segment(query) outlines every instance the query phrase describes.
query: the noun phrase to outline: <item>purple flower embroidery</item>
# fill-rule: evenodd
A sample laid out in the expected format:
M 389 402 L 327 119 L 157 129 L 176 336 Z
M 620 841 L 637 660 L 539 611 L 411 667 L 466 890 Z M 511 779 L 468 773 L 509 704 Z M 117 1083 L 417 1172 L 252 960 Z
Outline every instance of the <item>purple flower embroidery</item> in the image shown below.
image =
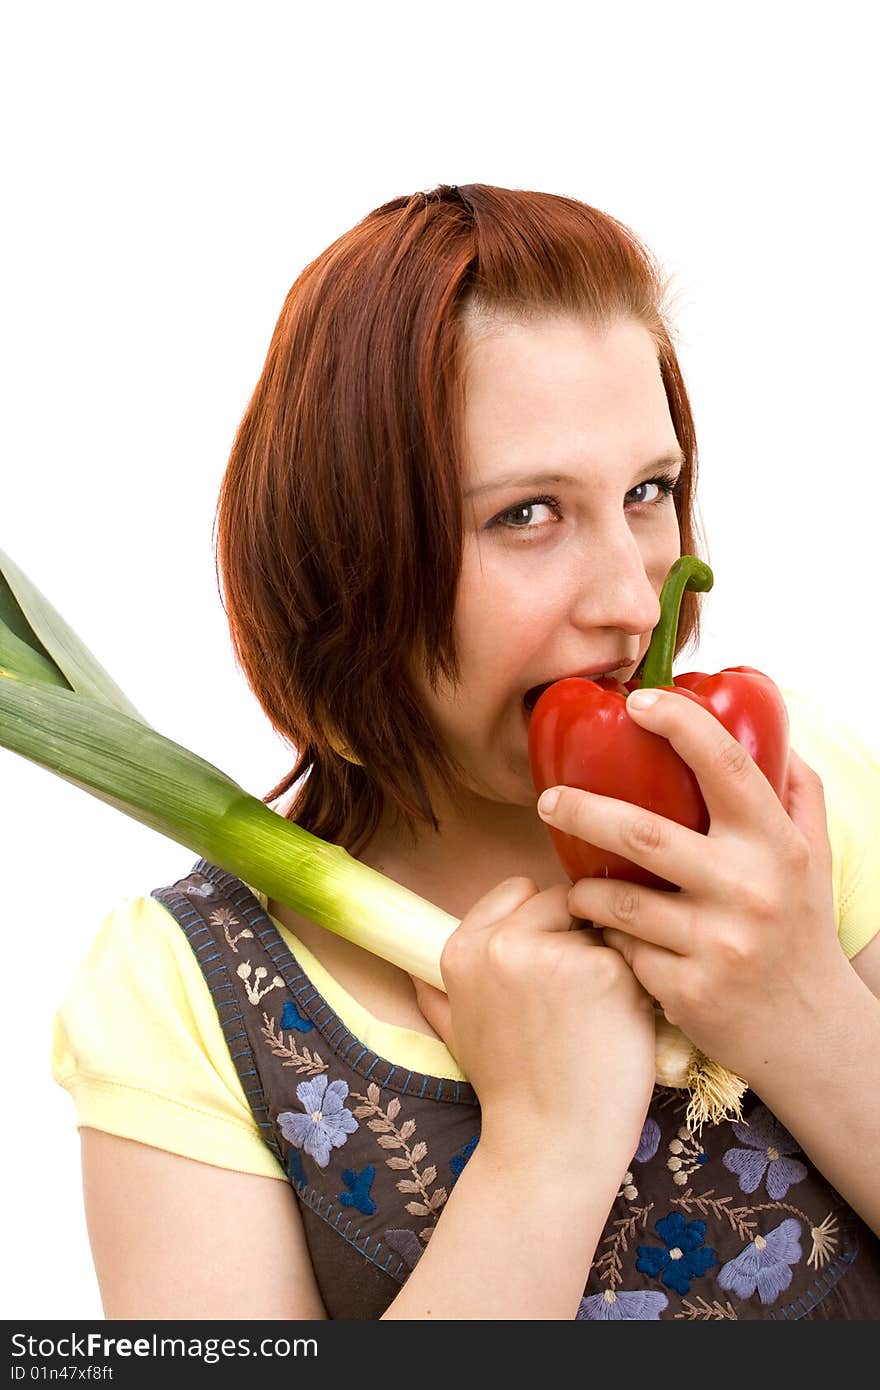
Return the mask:
M 278 1119 L 281 1132 L 288 1141 L 312 1156 L 320 1167 L 327 1167 L 330 1157 L 331 1147 L 338 1148 L 346 1142 L 346 1136 L 356 1131 L 359 1126 L 352 1112 L 342 1105 L 348 1094 L 348 1084 L 340 1079 L 328 1084 L 327 1075 L 319 1075 L 313 1079 L 302 1082 L 297 1088 L 296 1094 L 306 1113 L 300 1114 L 291 1111 L 279 1112 Z
M 575 1320 L 658 1320 L 662 1311 L 668 1306 L 668 1300 L 665 1294 L 655 1291 L 616 1292 L 607 1289 L 604 1293 L 593 1295 L 582 1299 Z
M 801 1151 L 795 1140 L 765 1106 L 759 1105 L 751 1114 L 748 1125 L 734 1123 L 732 1127 L 735 1134 L 748 1148 L 731 1148 L 723 1155 L 722 1164 L 738 1177 L 740 1189 L 747 1194 L 755 1192 L 766 1174 L 767 1193 L 773 1201 L 782 1201 L 791 1185 L 801 1182 L 807 1175 L 807 1168 L 800 1161 L 786 1156 Z
M 648 1116 L 645 1121 L 642 1130 L 639 1143 L 633 1161 L 646 1164 L 656 1153 L 659 1145 L 661 1130 L 659 1123 L 652 1117 Z
M 718 1283 L 721 1288 L 732 1292 L 742 1299 L 749 1299 L 757 1292 L 763 1304 L 771 1304 L 790 1285 L 793 1276 L 791 1266 L 801 1258 L 802 1251 L 799 1239 L 801 1226 L 797 1220 L 788 1218 L 764 1237 L 758 1236 L 737 1256 L 723 1266 L 718 1275 Z

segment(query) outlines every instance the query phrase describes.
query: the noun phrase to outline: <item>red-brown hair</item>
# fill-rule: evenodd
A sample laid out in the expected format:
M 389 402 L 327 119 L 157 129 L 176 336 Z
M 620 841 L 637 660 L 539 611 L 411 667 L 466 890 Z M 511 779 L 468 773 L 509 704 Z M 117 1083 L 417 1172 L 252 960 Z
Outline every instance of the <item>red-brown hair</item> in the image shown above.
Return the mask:
M 431 684 L 460 678 L 452 629 L 463 542 L 461 478 L 467 320 L 476 308 L 524 320 L 546 312 L 582 315 L 598 326 L 622 316 L 643 323 L 654 340 L 674 428 L 685 459 L 682 490 L 676 501 L 683 554 L 697 554 L 693 513 L 697 453 L 692 414 L 667 322 L 667 282 L 653 256 L 631 230 L 612 217 L 570 197 L 474 184 L 397 197 L 374 210 L 306 266 L 289 291 L 273 334 L 263 370 L 236 435 L 216 507 L 217 559 L 235 658 L 269 720 L 297 755 L 293 769 L 262 799 L 268 803 L 295 789 L 284 815 L 356 855 L 375 833 L 385 804 L 412 830 L 421 822 L 437 827 L 425 773 L 431 774 L 454 796 L 460 774 L 423 711 L 410 672 L 416 654 Z M 688 592 L 683 601 L 676 653 L 699 634 L 698 595 Z M 359 766 L 334 751 L 341 739 L 361 762 Z

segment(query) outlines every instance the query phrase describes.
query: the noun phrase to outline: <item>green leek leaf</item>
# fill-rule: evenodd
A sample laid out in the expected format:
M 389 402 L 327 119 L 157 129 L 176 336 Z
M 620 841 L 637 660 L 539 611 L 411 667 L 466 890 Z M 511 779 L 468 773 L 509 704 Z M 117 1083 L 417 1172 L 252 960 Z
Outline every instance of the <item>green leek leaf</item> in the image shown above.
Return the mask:
M 40 647 L 17 635 L 9 625 L 0 618 L 0 666 L 13 670 L 44 682 L 69 688 L 67 681 L 56 665 Z
M 71 688 L 113 707 L 143 723 L 147 723 L 73 630 L 31 580 L 20 570 L 6 553 L 0 550 L 0 617 L 13 634 L 46 660 L 54 663 Z M 7 658 L 2 663 L 9 669 L 18 669 Z
M 343 848 L 320 839 L 276 813 L 216 767 L 137 720 L 86 695 L 0 668 L 0 743 L 182 845 L 302 915 L 442 989 L 439 961 L 442 949 L 457 920 L 349 855 Z

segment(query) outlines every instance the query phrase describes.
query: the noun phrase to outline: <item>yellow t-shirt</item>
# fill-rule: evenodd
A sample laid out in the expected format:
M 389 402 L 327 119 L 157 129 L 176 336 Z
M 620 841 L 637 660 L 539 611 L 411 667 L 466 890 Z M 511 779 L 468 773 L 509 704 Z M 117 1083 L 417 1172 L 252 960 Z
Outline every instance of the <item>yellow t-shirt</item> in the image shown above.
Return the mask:
M 262 1139 L 232 1061 L 208 987 L 185 935 L 169 910 L 154 897 L 126 898 L 109 912 L 54 1022 L 51 1074 L 74 1098 L 78 1126 L 89 1126 L 221 1167 L 283 1179 L 287 1176 Z M 791 721 L 791 745 L 823 779 L 831 847 L 834 905 L 841 947 L 851 959 L 880 929 L 880 760 L 853 731 L 825 719 L 821 711 L 790 691 L 783 690 Z M 464 1076 L 442 1042 L 375 1018 L 344 989 L 293 934 L 275 920 L 283 940 L 309 978 L 350 1032 L 372 1051 L 414 1071 L 457 1079 Z M 267 897 L 252 889 L 265 910 Z

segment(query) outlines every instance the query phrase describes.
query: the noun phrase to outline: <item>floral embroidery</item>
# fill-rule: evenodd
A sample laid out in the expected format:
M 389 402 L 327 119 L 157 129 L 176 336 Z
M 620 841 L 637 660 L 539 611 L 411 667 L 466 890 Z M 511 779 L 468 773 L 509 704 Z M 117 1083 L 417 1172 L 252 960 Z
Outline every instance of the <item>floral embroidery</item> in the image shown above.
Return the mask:
M 737 1256 L 721 1267 L 717 1281 L 720 1287 L 734 1293 L 742 1299 L 749 1299 L 757 1292 L 763 1304 L 771 1304 L 790 1285 L 793 1277 L 791 1266 L 801 1258 L 802 1251 L 799 1239 L 801 1224 L 793 1218 L 787 1218 L 765 1236 L 758 1236 Z
M 694 1208 L 704 1215 L 711 1215 L 718 1219 L 726 1219 L 731 1227 L 744 1240 L 751 1239 L 756 1225 L 755 1213 L 767 1210 L 777 1210 L 788 1211 L 805 1223 L 809 1229 L 812 1241 L 811 1251 L 807 1264 L 818 1269 L 823 1267 L 836 1252 L 838 1239 L 836 1221 L 830 1212 L 818 1226 L 813 1226 L 807 1213 L 790 1202 L 772 1202 L 753 1207 L 747 1206 L 733 1207 L 731 1196 L 715 1197 L 713 1188 L 697 1195 L 689 1189 L 681 1197 L 673 1199 L 674 1203 L 689 1212 Z
M 726 1169 L 737 1176 L 741 1191 L 750 1194 L 755 1192 L 766 1174 L 767 1193 L 773 1201 L 780 1201 L 785 1197 L 790 1186 L 800 1182 L 808 1175 L 805 1164 L 787 1155 L 802 1152 L 795 1140 L 765 1106 L 761 1105 L 750 1115 L 748 1125 L 733 1123 L 733 1133 L 748 1147 L 730 1149 L 723 1155 L 722 1162 Z
M 644 1122 L 639 1142 L 633 1161 L 644 1164 L 654 1157 L 659 1146 L 661 1131 L 659 1123 L 649 1115 Z
M 249 1001 L 254 1005 L 258 1004 L 263 997 L 274 989 L 284 987 L 284 981 L 281 976 L 276 974 L 273 978 L 272 983 L 264 989 L 259 988 L 261 982 L 268 974 L 266 967 L 258 966 L 253 973 L 253 984 L 251 980 L 252 968 L 250 962 L 242 962 L 237 969 L 236 974 L 244 983 Z
M 203 879 L 197 883 L 190 883 L 182 888 L 182 892 L 187 895 L 193 897 L 207 897 L 216 895 L 216 888 L 208 879 Z
M 683 1295 L 689 1293 L 691 1280 L 702 1275 L 717 1262 L 715 1251 L 703 1245 L 707 1225 L 701 1221 L 686 1221 L 680 1213 L 673 1211 L 656 1223 L 655 1228 L 667 1249 L 639 1245 L 636 1266 L 639 1271 L 654 1276 L 661 1275 L 661 1281 L 668 1287 Z
M 419 1239 L 427 1243 L 437 1222 L 440 1210 L 447 1200 L 448 1192 L 444 1186 L 428 1192 L 438 1175 L 435 1165 L 418 1168 L 427 1155 L 428 1145 L 422 1140 L 410 1147 L 409 1141 L 416 1132 L 417 1124 L 410 1118 L 398 1127 L 394 1122 L 400 1113 L 401 1103 L 397 1097 L 391 1098 L 386 1109 L 382 1110 L 380 1088 L 374 1083 L 370 1083 L 365 1096 L 352 1092 L 352 1098 L 362 1102 L 354 1112 L 359 1119 L 368 1118 L 368 1128 L 377 1134 L 377 1142 L 381 1148 L 403 1150 L 403 1156 L 394 1156 L 386 1159 L 386 1165 L 394 1170 L 411 1172 L 412 1177 L 398 1180 L 396 1186 L 401 1193 L 417 1195 L 420 1199 L 405 1203 L 405 1210 L 412 1215 L 430 1217 L 433 1224 L 418 1232 Z
M 479 1135 L 474 1135 L 463 1147 L 459 1152 L 453 1155 L 449 1161 L 449 1166 L 453 1174 L 452 1185 L 460 1175 L 474 1151 L 479 1141 Z
M 729 1300 L 722 1305 L 717 1299 L 711 1304 L 702 1297 L 698 1297 L 695 1302 L 686 1298 L 682 1299 L 682 1311 L 674 1314 L 676 1320 L 738 1320 L 737 1314 Z
M 649 1115 L 644 1122 L 638 1146 L 631 1162 L 644 1164 L 650 1161 L 656 1153 L 660 1142 L 661 1129 L 659 1123 Z M 623 1176 L 618 1195 L 628 1201 L 633 1201 L 637 1199 L 639 1194 L 638 1188 L 635 1184 L 633 1172 L 629 1169 Z
M 314 1025 L 310 1019 L 300 1013 L 293 1001 L 289 1000 L 285 1003 L 280 1025 L 283 1030 L 294 1030 L 304 1033 L 312 1031 Z
M 222 926 L 225 938 L 234 953 L 238 954 L 237 942 L 241 939 L 253 939 L 254 934 L 252 930 L 246 927 L 234 936 L 230 935 L 230 927 L 240 926 L 240 921 L 229 908 L 224 907 L 216 910 L 210 914 L 209 920 L 211 924 L 216 927 Z
M 305 1172 L 301 1156 L 298 1150 L 294 1148 L 289 1150 L 288 1155 L 286 1169 L 289 1178 L 295 1187 L 306 1187 L 308 1181 Z
M 634 1176 L 631 1170 L 627 1170 L 627 1172 L 623 1175 L 621 1187 L 617 1194 L 617 1198 L 621 1197 L 628 1201 L 634 1201 L 638 1196 L 638 1189 L 634 1183 Z
M 696 1171 L 708 1161 L 701 1143 L 686 1124 L 678 1129 L 676 1137 L 671 1140 L 667 1146 L 670 1156 L 667 1160 L 667 1167 L 673 1175 L 673 1183 L 678 1186 L 683 1186 Z
M 347 1136 L 358 1129 L 358 1123 L 351 1111 L 344 1107 L 343 1102 L 348 1094 L 348 1084 L 342 1079 L 328 1084 L 327 1075 L 319 1075 L 312 1080 L 301 1082 L 297 1088 L 296 1094 L 306 1113 L 302 1115 L 291 1111 L 279 1112 L 278 1119 L 281 1132 L 288 1141 L 312 1156 L 320 1168 L 328 1167 L 331 1149 L 340 1147 L 347 1141 Z
M 575 1320 L 658 1320 L 661 1313 L 668 1305 L 667 1296 L 657 1291 L 615 1292 L 609 1289 L 604 1292 L 582 1299 Z
M 630 1216 L 617 1219 L 613 1222 L 614 1229 L 610 1235 L 604 1237 L 601 1244 L 610 1247 L 595 1260 L 593 1267 L 603 1281 L 608 1283 L 610 1289 L 614 1290 L 623 1282 L 622 1253 L 628 1250 L 630 1240 L 635 1240 L 637 1227 L 645 1229 L 653 1204 L 649 1204 L 642 1208 L 630 1209 Z
M 811 1227 L 812 1246 L 808 1264 L 817 1269 L 822 1268 L 829 1261 L 836 1250 L 837 1244 L 837 1230 L 838 1224 L 830 1212 L 818 1226 Z
M 285 1044 L 282 1032 L 275 1033 L 276 1023 L 265 1011 L 263 1017 L 264 1025 L 261 1032 L 273 1055 L 284 1059 L 281 1065 L 285 1067 L 293 1067 L 300 1074 L 314 1075 L 327 1070 L 327 1065 L 316 1051 L 312 1052 L 304 1047 L 302 1053 L 298 1053 L 293 1042 Z
M 375 1175 L 376 1168 L 372 1165 L 368 1165 L 359 1174 L 349 1168 L 343 1172 L 342 1179 L 350 1191 L 338 1194 L 338 1199 L 343 1206 L 354 1207 L 366 1215 L 372 1215 L 376 1210 L 376 1204 L 372 1199 L 370 1191 Z
M 693 1208 L 703 1215 L 711 1215 L 717 1221 L 725 1220 L 741 1239 L 747 1240 L 751 1237 L 757 1223 L 754 1219 L 752 1209 L 748 1206 L 734 1207 L 730 1205 L 733 1200 L 731 1196 L 716 1197 L 714 1188 L 696 1195 L 689 1189 L 679 1197 L 672 1199 L 675 1205 L 690 1213 Z

